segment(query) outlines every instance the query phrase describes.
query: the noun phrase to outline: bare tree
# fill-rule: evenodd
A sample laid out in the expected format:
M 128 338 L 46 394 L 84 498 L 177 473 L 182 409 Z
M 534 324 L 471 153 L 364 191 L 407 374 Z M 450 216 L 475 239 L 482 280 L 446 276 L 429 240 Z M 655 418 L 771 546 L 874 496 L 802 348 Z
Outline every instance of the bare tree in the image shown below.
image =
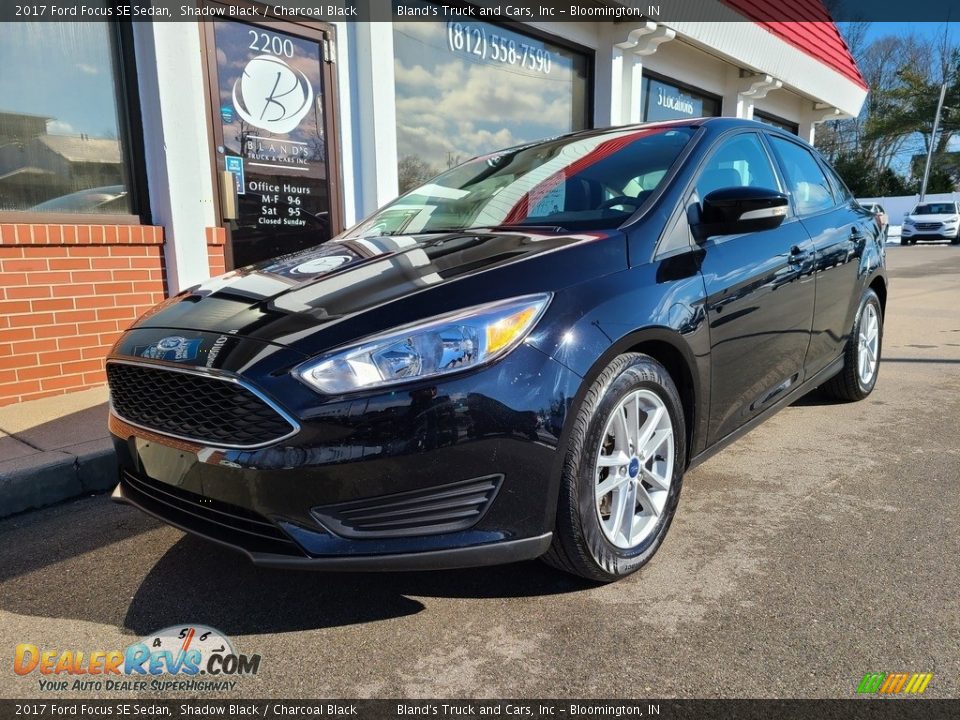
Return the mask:
M 431 178 L 439 174 L 439 170 L 417 156 L 407 155 L 398 159 L 398 183 L 400 192 L 403 193 L 423 184 Z
M 850 168 L 856 168 L 861 179 L 865 173 L 874 178 L 878 185 L 896 181 L 891 175 L 897 158 L 907 153 L 920 152 L 919 145 L 928 146 L 940 86 L 945 80 L 948 84 L 947 107 L 960 107 L 960 84 L 957 79 L 960 56 L 946 33 L 940 38 L 930 41 L 911 31 L 880 37 L 868 42 L 865 36 L 869 25 L 865 23 L 845 23 L 841 28 L 869 88 L 869 93 L 859 116 L 852 119 L 827 123 L 817 135 L 817 145 L 832 160 Z M 951 140 L 960 130 L 960 117 L 951 117 L 949 111 L 944 117 L 935 148 L 936 153 L 945 152 Z

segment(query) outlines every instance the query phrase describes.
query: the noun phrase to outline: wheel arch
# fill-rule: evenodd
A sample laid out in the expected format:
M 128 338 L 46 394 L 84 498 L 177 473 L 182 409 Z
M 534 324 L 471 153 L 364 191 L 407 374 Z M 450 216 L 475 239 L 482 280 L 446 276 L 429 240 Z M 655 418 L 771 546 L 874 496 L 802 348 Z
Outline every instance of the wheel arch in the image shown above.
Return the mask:
M 630 347 L 626 352 L 636 352 L 648 355 L 663 365 L 673 380 L 680 396 L 686 431 L 686 463 L 691 458 L 696 420 L 699 416 L 696 403 L 697 397 L 693 372 L 683 351 L 675 344 L 661 338 L 645 338 Z
M 649 327 L 633 331 L 616 340 L 593 364 L 585 374 L 568 419 L 575 418 L 579 412 L 586 394 L 596 379 L 615 357 L 627 353 L 636 352 L 648 355 L 663 365 L 673 380 L 680 396 L 686 430 L 686 463 L 699 452 L 699 445 L 705 437 L 705 430 L 702 426 L 707 416 L 708 384 L 703 381 L 693 349 L 686 339 L 678 332 L 666 327 Z M 565 448 L 569 428 L 565 428 L 561 446 Z
M 885 317 L 887 294 L 887 284 L 885 278 L 881 275 L 876 275 L 871 281 L 868 286 L 868 288 L 873 290 L 877 295 L 879 299 L 881 307 L 881 314 Z

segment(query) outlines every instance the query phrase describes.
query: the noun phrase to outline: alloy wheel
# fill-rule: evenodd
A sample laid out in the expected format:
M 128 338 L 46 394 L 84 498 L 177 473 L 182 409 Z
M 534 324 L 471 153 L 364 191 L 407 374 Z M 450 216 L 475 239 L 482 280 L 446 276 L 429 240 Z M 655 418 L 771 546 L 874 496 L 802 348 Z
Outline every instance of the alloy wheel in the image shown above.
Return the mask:
M 639 388 L 627 394 L 617 405 L 607 422 L 595 467 L 595 505 L 601 528 L 608 541 L 618 548 L 629 549 L 640 545 L 654 530 L 665 509 L 673 476 L 674 448 L 674 430 L 666 405 L 655 392 Z
M 858 374 L 861 382 L 864 386 L 868 386 L 872 380 L 876 370 L 879 351 L 879 317 L 875 306 L 871 303 L 867 303 L 864 307 L 859 330 Z

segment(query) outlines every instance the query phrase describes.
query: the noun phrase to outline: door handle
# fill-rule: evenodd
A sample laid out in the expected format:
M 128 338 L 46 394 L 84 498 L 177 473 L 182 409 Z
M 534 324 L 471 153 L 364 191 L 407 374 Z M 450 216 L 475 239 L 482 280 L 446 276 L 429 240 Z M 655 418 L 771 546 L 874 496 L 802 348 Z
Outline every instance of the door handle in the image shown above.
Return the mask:
M 792 265 L 802 264 L 809 256 L 799 245 L 793 245 L 790 249 L 788 259 L 788 263 Z

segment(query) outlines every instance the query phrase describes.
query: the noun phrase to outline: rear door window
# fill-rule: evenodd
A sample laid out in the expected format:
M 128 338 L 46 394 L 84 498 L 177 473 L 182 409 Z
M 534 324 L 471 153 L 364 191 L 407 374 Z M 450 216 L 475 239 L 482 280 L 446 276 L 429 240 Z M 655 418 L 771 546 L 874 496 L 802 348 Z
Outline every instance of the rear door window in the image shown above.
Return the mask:
M 772 135 L 769 139 L 781 162 L 786 178 L 789 192 L 798 215 L 808 215 L 817 213 L 834 207 L 837 203 L 829 182 L 819 164 L 811 152 L 797 143 Z
M 854 200 L 854 197 L 843 181 L 832 167 L 823 160 L 822 167 L 826 170 L 828 177 L 833 189 L 834 196 L 841 202 L 850 202 Z M 884 213 L 883 208 L 876 203 L 873 207 L 873 212 L 878 213 Z

